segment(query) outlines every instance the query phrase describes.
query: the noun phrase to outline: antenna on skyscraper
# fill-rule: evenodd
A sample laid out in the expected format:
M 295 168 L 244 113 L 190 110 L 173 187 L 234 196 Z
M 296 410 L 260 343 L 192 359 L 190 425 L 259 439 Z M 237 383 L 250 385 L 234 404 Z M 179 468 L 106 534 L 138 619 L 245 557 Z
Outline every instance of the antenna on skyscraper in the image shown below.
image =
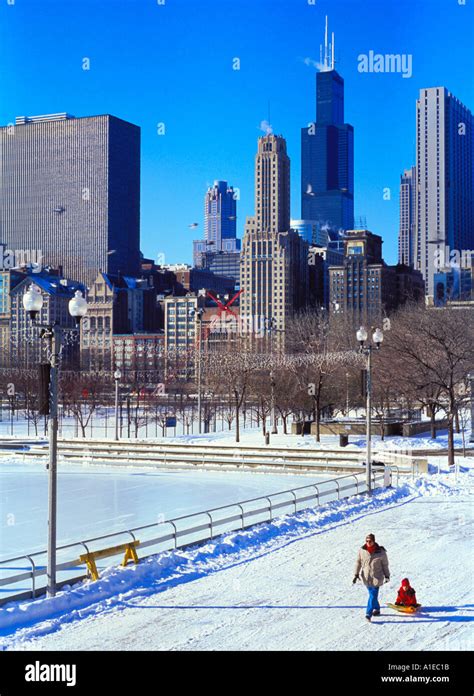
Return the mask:
M 325 42 L 324 61 L 324 69 L 327 70 L 328 66 L 328 18 L 326 15 L 325 21 L 326 19 L 325 28 Z
M 331 37 L 331 42 L 329 42 L 328 18 L 326 15 L 325 28 L 324 55 L 324 60 L 323 57 L 323 48 L 320 44 L 320 71 L 327 71 L 334 70 L 335 62 L 335 36 L 333 31 Z
M 367 217 L 362 215 L 355 218 L 354 227 L 354 229 L 361 230 L 367 229 Z

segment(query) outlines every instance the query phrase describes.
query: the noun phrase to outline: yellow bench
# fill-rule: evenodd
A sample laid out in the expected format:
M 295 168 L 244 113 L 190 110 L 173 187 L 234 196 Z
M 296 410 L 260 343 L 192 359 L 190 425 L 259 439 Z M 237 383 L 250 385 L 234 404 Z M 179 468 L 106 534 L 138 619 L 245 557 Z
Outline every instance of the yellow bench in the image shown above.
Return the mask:
M 140 543 L 140 541 L 136 540 L 135 541 L 107 548 L 102 550 L 89 552 L 80 556 L 79 561 L 81 563 L 86 563 L 88 571 L 92 580 L 99 580 L 99 575 L 96 564 L 96 560 L 125 552 L 124 558 L 121 565 L 125 567 L 129 560 L 133 560 L 136 565 L 139 561 L 136 548 Z

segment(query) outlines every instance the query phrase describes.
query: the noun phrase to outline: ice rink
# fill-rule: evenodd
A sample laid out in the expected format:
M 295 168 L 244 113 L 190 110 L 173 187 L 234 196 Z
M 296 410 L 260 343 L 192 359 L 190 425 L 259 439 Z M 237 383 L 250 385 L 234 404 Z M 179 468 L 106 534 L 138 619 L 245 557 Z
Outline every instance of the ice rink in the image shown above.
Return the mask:
M 58 467 L 58 545 L 156 522 L 305 485 L 333 478 L 332 474 L 321 475 L 252 473 L 246 472 L 171 471 L 153 470 L 130 466 L 118 471 L 112 466 L 65 464 Z M 0 507 L 2 518 L 0 538 L 0 557 L 5 558 L 45 549 L 47 538 L 48 473 L 43 463 L 0 463 Z

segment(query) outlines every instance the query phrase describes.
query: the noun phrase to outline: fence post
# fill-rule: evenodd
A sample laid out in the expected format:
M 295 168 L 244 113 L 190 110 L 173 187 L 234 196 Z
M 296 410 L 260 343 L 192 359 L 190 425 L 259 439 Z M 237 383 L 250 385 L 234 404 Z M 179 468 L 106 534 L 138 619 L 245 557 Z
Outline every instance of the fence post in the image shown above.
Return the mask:
M 240 504 L 238 504 L 239 509 L 240 507 L 241 512 L 241 516 L 242 524 L 241 528 L 244 529 L 244 510 L 242 505 Z
M 213 521 L 212 516 L 208 510 L 207 512 L 208 517 L 209 515 L 210 523 L 210 539 L 214 538 L 213 537 Z
M 317 496 L 317 506 L 321 505 L 320 504 L 320 495 L 318 486 L 314 484 L 315 490 L 316 488 Z
M 271 499 L 267 496 L 265 496 L 269 503 L 270 507 L 270 520 L 271 522 L 273 518 L 272 515 L 272 506 Z
M 169 523 L 173 526 L 174 530 L 175 548 L 176 550 L 177 548 L 177 529 L 176 525 L 173 521 L 169 521 Z
M 32 578 L 32 598 L 35 598 L 36 587 L 35 584 L 35 579 L 36 567 L 34 562 L 30 556 L 26 555 L 25 557 L 29 560 L 32 566 L 31 576 Z

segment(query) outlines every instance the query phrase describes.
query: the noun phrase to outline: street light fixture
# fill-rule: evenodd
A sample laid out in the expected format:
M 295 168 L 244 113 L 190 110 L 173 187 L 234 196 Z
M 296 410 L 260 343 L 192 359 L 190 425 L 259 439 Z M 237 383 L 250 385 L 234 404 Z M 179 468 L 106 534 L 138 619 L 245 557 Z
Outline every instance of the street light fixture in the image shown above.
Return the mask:
M 76 322 L 76 326 L 79 326 L 82 318 L 86 315 L 88 307 L 87 301 L 79 290 L 77 290 L 74 295 L 74 296 L 69 302 L 68 306 L 70 315 L 74 318 Z
M 30 319 L 38 327 L 42 329 L 41 337 L 49 341 L 49 350 L 48 359 L 51 367 L 50 372 L 49 393 L 50 397 L 49 420 L 48 506 L 48 536 L 47 569 L 47 597 L 53 597 L 56 592 L 56 571 L 57 483 L 57 444 L 58 422 L 58 378 L 62 333 L 71 329 L 67 327 L 61 327 L 58 323 L 46 324 L 37 323 L 36 318 L 43 306 L 43 297 L 40 289 L 31 284 L 23 296 L 23 306 Z M 81 320 L 87 312 L 87 302 L 78 289 L 68 305 L 70 315 L 76 320 L 76 325 L 79 326 Z
M 25 310 L 28 314 L 31 320 L 34 321 L 41 310 L 43 306 L 43 297 L 41 292 L 36 286 L 30 285 L 29 289 L 23 296 L 23 305 Z
M 367 357 L 366 377 L 366 439 L 367 443 L 366 454 L 366 478 L 368 495 L 372 494 L 372 488 L 371 433 L 371 413 L 372 367 L 372 349 L 379 350 L 384 338 L 382 330 L 378 328 L 375 329 L 372 336 L 372 343 L 366 344 L 369 335 L 365 327 L 360 327 L 356 334 L 357 341 L 359 342 L 359 351 Z
M 122 376 L 121 370 L 117 368 L 114 373 L 115 387 L 115 440 L 118 441 L 119 439 L 119 383 Z

